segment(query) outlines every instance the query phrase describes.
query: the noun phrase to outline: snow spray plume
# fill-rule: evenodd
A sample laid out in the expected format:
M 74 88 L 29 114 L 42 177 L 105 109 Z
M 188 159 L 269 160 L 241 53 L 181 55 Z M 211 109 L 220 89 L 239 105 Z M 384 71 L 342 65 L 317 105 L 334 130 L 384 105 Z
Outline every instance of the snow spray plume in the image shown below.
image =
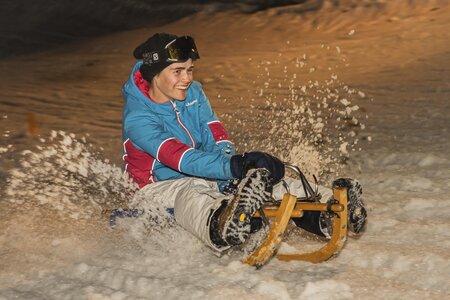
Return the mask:
M 284 65 L 277 61 L 262 61 L 255 64 L 259 74 L 254 84 L 264 83 L 262 87 L 256 88 L 255 95 L 252 101 L 259 104 L 251 105 L 251 111 L 236 122 L 230 122 L 229 126 L 232 134 L 238 145 L 243 146 L 239 151 L 260 150 L 270 152 L 284 160 L 299 166 L 306 175 L 322 175 L 337 172 L 341 163 L 345 162 L 353 151 L 360 150 L 357 136 L 364 126 L 359 120 L 361 116 L 358 105 L 352 104 L 365 97 L 363 92 L 351 88 L 339 81 L 337 75 L 331 70 L 326 79 L 299 79 L 301 78 L 312 78 L 318 67 L 314 66 L 308 67 L 308 62 L 305 55 L 301 58 L 296 58 Z M 255 125 L 257 130 L 240 130 L 244 128 L 250 128 Z M 256 131 L 262 138 L 255 138 Z M 230 119 L 232 115 L 224 115 Z M 275 75 L 271 76 L 272 69 Z
M 89 151 L 85 137 L 78 141 L 74 134 L 67 134 L 61 131 L 53 131 L 49 140 L 41 139 L 41 144 L 36 146 L 37 151 L 26 150 L 21 153 L 20 166 L 10 171 L 10 175 L 7 180 L 6 194 L 9 201 L 20 205 L 37 205 L 56 210 L 63 214 L 67 214 L 74 218 L 87 218 L 105 208 L 125 205 L 129 196 L 136 188 L 126 175 L 116 166 L 109 164 L 108 160 L 101 160 Z
M 175 226 L 176 222 L 173 216 L 169 211 L 169 205 L 165 203 L 165 199 L 153 191 L 144 189 L 137 192 L 130 202 L 130 207 L 139 212 L 140 216 L 140 221 L 141 229 L 146 232 L 151 231 L 159 230 Z
M 53 131 L 49 139 L 41 139 L 41 144 L 36 146 L 37 151 L 26 150 L 22 152 L 20 160 L 20 167 L 12 170 L 7 180 L 6 193 L 7 200 L 22 206 L 32 205 L 55 210 L 62 215 L 67 215 L 75 219 L 82 218 L 99 217 L 102 211 L 110 211 L 114 209 L 132 208 L 142 211 L 140 220 L 146 228 L 163 227 L 170 223 L 170 216 L 162 205 L 151 199 L 155 198 L 138 192 L 138 188 L 120 168 L 112 164 L 106 159 L 100 159 L 98 154 L 91 153 L 85 138 L 77 139 L 74 134 Z

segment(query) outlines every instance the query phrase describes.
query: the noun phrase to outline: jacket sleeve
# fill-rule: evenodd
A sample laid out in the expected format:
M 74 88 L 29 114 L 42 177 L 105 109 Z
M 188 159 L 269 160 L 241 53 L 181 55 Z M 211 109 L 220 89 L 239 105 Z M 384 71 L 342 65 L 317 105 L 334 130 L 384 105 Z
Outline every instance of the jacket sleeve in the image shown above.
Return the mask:
M 193 176 L 224 180 L 233 178 L 230 168 L 230 157 L 225 156 L 218 152 L 205 152 L 194 149 L 190 146 L 181 142 L 164 129 L 163 125 L 159 121 L 159 117 L 153 114 L 140 103 L 129 97 L 124 113 L 124 130 L 126 134 L 137 148 L 150 154 L 163 164 L 177 171 Z
M 234 145 L 231 141 L 229 136 L 227 132 L 215 113 L 213 111 L 210 104 L 208 99 L 203 91 L 204 90 L 200 90 L 199 102 L 199 106 L 200 124 L 202 131 L 202 140 L 204 141 L 206 150 L 212 152 L 219 152 L 223 155 L 230 156 L 230 157 L 235 154 L 235 150 Z

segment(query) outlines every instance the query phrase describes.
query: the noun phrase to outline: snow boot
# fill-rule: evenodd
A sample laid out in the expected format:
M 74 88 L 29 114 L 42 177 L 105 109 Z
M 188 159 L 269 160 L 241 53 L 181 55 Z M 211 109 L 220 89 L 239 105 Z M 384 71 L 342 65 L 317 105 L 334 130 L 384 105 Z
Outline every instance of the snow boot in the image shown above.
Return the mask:
M 350 231 L 356 233 L 360 233 L 366 224 L 367 214 L 362 197 L 362 188 L 358 180 L 353 179 L 349 178 L 339 178 L 333 182 L 333 188 L 342 187 L 346 187 L 348 196 L 348 227 Z
M 360 233 L 364 227 L 366 222 L 367 214 L 362 198 L 362 188 L 360 184 L 357 180 L 349 178 L 339 178 L 333 182 L 332 188 L 342 187 L 346 187 L 348 192 L 348 227 L 351 232 Z M 299 227 L 307 231 L 323 237 L 331 238 L 333 226 L 333 213 L 314 211 L 305 211 L 302 218 L 294 218 L 293 221 Z M 328 201 L 332 201 L 332 198 Z
M 265 169 L 253 169 L 248 172 L 246 177 L 239 184 L 237 192 L 230 201 L 224 201 L 220 208 L 214 212 L 211 220 L 210 233 L 212 242 L 219 246 L 233 246 L 243 244 L 247 239 L 251 231 L 251 218 L 263 203 L 270 200 L 270 191 L 271 187 L 270 180 L 270 173 Z

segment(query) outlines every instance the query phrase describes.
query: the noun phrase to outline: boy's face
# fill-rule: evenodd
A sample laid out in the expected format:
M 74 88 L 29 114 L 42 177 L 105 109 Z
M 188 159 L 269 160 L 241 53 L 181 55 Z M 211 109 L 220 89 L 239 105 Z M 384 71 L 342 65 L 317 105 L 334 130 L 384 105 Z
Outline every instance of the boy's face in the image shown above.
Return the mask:
M 173 63 L 167 67 L 153 78 L 149 93 L 153 100 L 158 103 L 163 103 L 171 101 L 172 99 L 181 100 L 185 100 L 186 98 L 187 90 L 193 79 L 193 70 L 194 66 L 191 58 L 185 62 L 179 63 Z

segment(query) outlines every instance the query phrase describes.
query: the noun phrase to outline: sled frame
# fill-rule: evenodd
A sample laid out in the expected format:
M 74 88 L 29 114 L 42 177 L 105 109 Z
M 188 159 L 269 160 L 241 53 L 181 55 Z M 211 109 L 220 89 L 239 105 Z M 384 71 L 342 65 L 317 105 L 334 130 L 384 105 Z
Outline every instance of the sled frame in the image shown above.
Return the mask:
M 313 203 L 297 202 L 297 196 L 286 193 L 279 205 L 273 205 L 263 208 L 263 214 L 267 217 L 275 217 L 266 236 L 258 248 L 245 258 L 243 262 L 259 268 L 264 265 L 274 256 L 283 261 L 297 260 L 317 263 L 325 261 L 340 252 L 344 245 L 347 238 L 347 217 L 348 211 L 347 207 L 348 203 L 347 189 L 344 187 L 333 188 L 333 195 L 334 199 L 333 203 Z M 289 254 L 277 253 L 290 219 L 293 218 L 298 218 L 303 216 L 304 211 L 319 211 L 328 212 L 333 214 L 333 231 L 330 240 L 321 248 L 316 251 L 308 253 Z M 256 213 L 254 217 L 259 217 L 260 213 Z

